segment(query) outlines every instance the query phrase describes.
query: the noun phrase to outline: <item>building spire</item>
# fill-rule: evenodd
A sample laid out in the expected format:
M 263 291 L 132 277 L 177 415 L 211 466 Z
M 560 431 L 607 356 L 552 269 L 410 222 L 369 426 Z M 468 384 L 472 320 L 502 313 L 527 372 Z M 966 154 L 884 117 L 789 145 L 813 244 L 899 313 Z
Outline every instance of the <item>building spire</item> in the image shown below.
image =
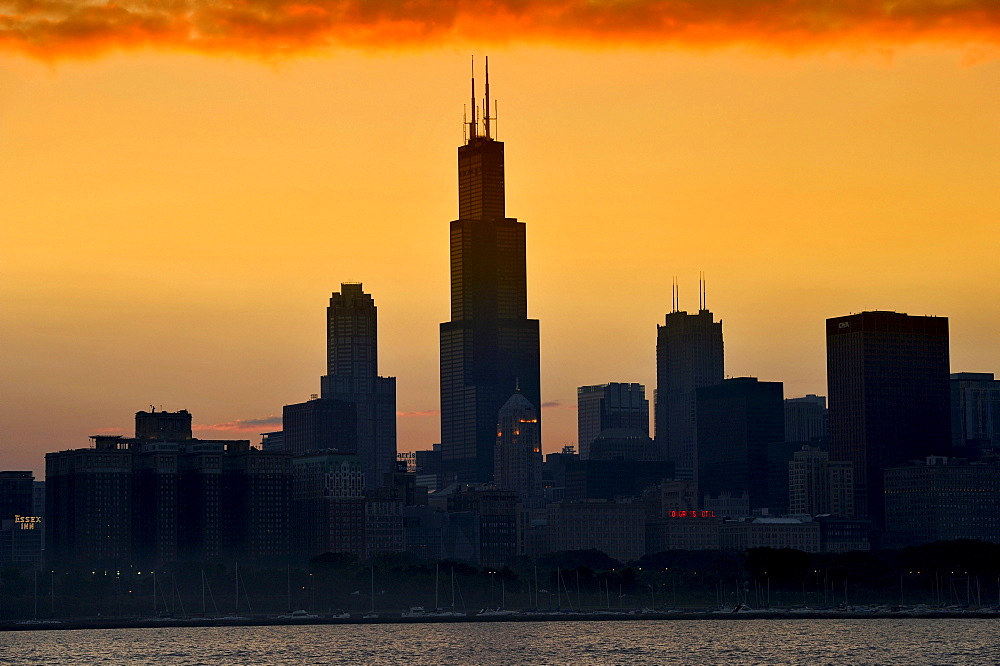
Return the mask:
M 485 135 L 487 139 L 491 139 L 490 122 L 491 118 L 490 117 L 489 103 L 490 99 L 489 84 L 488 56 L 485 57 L 485 92 L 484 115 L 484 123 Z
M 707 286 L 704 271 L 701 270 L 699 278 L 699 310 L 703 311 L 707 310 Z
M 469 143 L 473 142 L 478 136 L 478 125 L 475 80 L 474 55 L 471 58 L 471 117 L 469 123 Z

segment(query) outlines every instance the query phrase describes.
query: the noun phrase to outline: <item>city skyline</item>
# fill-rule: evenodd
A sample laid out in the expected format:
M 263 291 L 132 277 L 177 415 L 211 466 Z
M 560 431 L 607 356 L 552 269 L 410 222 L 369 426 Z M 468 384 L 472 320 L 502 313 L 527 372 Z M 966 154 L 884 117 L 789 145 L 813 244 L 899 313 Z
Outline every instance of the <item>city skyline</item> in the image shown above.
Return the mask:
M 3 340 L 0 452 L 5 468 L 41 471 L 44 452 L 86 446 L 88 434 L 128 433 L 128 415 L 148 405 L 196 413 L 198 436 L 251 438 L 277 428 L 282 405 L 308 399 L 324 366 L 324 303 L 341 282 L 360 281 L 380 302 L 380 361 L 397 380 L 400 452 L 427 448 L 439 439 L 437 325 L 448 317 L 447 222 L 455 216 L 454 148 L 461 140 L 461 105 L 467 102 L 468 58 L 463 49 L 441 47 L 415 53 L 302 58 L 271 67 L 252 61 L 141 51 L 49 65 L 7 53 L 0 62 L 4 195 Z M 628 48 L 618 52 L 537 45 L 490 47 L 493 84 L 499 95 L 498 136 L 507 144 L 507 207 L 527 223 L 528 317 L 540 320 L 543 444 L 548 453 L 576 440 L 575 388 L 605 382 L 636 382 L 655 389 L 655 327 L 670 310 L 670 282 L 680 277 L 680 310 L 695 311 L 695 274 L 706 271 L 708 307 L 726 324 L 726 374 L 784 382 L 786 397 L 826 393 L 824 320 L 875 308 L 950 318 L 952 372 L 999 372 L 1000 283 L 991 241 L 1000 208 L 990 184 L 998 181 L 1000 69 L 992 51 L 925 44 L 899 47 L 891 57 L 863 49 L 787 55 L 738 51 Z

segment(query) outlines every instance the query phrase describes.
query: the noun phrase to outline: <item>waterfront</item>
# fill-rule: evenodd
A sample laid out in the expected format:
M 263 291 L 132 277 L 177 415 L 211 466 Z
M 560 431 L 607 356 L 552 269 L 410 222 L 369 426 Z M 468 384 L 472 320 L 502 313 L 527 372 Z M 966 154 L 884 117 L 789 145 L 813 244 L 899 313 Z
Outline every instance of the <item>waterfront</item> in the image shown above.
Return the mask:
M 928 619 L 798 620 L 769 619 L 765 620 L 729 620 L 581 622 L 404 624 L 112 629 L 77 631 L 29 631 L 0 633 L 0 664 L 101 663 L 105 666 L 244 664 L 407 664 L 411 666 L 450 664 L 696 664 L 902 664 L 925 665 L 997 663 L 1000 659 L 1000 644 L 995 638 L 1000 619 Z

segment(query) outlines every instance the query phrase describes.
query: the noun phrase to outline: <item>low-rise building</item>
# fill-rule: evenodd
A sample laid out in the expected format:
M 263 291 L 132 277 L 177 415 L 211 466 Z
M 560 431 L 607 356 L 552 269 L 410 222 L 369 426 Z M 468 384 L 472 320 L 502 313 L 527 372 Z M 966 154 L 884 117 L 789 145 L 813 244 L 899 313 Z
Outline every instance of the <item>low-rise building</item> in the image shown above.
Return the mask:
M 987 462 L 971 463 L 963 459 L 932 456 L 920 462 L 885 469 L 885 510 L 886 530 L 890 546 L 899 547 L 928 543 L 940 540 L 971 539 L 1000 543 L 1000 464 Z
M 550 552 L 594 549 L 602 551 L 611 557 L 622 562 L 633 561 L 645 555 L 645 512 L 642 502 L 595 500 L 585 500 L 574 502 L 562 502 L 549 504 L 546 508 L 547 534 L 546 544 Z

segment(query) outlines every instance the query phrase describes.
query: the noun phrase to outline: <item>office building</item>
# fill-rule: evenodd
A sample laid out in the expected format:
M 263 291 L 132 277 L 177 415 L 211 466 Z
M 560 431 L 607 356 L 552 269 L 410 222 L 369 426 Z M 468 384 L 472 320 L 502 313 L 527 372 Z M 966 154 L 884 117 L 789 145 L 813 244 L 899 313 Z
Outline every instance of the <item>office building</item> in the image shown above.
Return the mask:
M 637 560 L 645 554 L 646 543 L 644 506 L 641 502 L 596 500 L 586 500 L 575 502 L 567 501 L 549 504 L 546 508 L 546 531 L 545 540 L 548 552 L 579 550 L 598 550 L 623 563 Z
M 515 392 L 500 409 L 496 438 L 494 468 L 494 484 L 498 489 L 515 491 L 527 507 L 541 507 L 543 500 L 541 441 L 537 409 L 519 392 Z
M 951 428 L 949 398 L 949 354 L 948 319 L 943 317 L 911 316 L 895 312 L 873 311 L 828 319 L 826 323 L 830 440 L 830 460 L 849 461 L 854 464 L 855 512 L 860 517 L 871 517 L 881 528 L 884 518 L 884 492 L 883 475 L 886 468 L 935 454 L 947 454 L 951 446 Z
M 649 405 L 645 395 L 645 388 L 642 384 L 613 382 L 605 384 L 577 387 L 578 407 L 578 448 L 583 459 L 590 458 L 590 445 L 606 428 L 622 428 L 637 429 L 648 436 L 649 432 Z
M 279 436 L 280 448 L 276 449 L 286 451 L 295 456 L 305 455 L 319 451 L 335 451 L 346 454 L 358 454 L 358 410 L 356 404 L 340 400 L 315 398 L 308 401 L 284 406 L 282 414 L 282 430 Z M 270 442 L 275 435 L 269 434 L 266 441 Z M 268 447 L 264 450 L 275 450 L 275 447 Z
M 783 386 L 781 382 L 761 382 L 751 377 L 725 379 L 721 384 L 699 388 L 697 394 L 698 485 L 701 493 L 714 495 L 726 491 L 735 494 L 748 493 L 751 509 L 766 507 L 769 499 L 768 450 L 771 443 L 784 441 L 784 427 Z
M 136 418 L 136 437 L 93 435 L 93 448 L 46 453 L 46 549 L 46 558 L 53 562 L 114 566 L 125 564 L 156 566 L 175 561 L 284 561 L 290 550 L 291 455 L 283 452 L 267 452 L 251 448 L 247 440 L 203 440 L 191 437 L 191 414 L 183 410 L 179 412 L 138 412 Z
M 590 453 L 588 460 L 595 461 L 625 460 L 642 461 L 659 461 L 660 457 L 653 441 L 646 433 L 637 428 L 610 428 L 603 430 L 589 445 Z
M 297 554 L 302 560 L 328 552 L 353 554 L 360 558 L 365 555 L 365 516 L 364 493 L 365 477 L 360 460 L 354 455 L 324 451 L 296 457 L 293 461 L 293 530 Z
M 967 539 L 999 543 L 1000 539 L 1000 463 L 970 463 L 966 460 L 939 456 L 929 456 L 924 460 L 885 469 L 885 525 L 890 545 L 897 548 L 945 540 Z
M 540 409 L 539 342 L 537 320 L 527 318 L 526 243 L 525 224 L 505 215 L 504 176 L 504 144 L 493 137 L 487 113 L 481 128 L 474 104 L 466 143 L 458 149 L 459 216 L 450 226 L 451 320 L 440 325 L 441 419 L 443 486 L 457 481 L 488 483 L 493 480 L 494 452 L 499 409 L 517 388 L 528 402 Z
M 950 379 L 952 434 L 952 447 L 957 454 L 978 459 L 984 449 L 1000 449 L 1000 381 L 996 380 L 993 373 L 952 373 Z
M 825 396 L 810 394 L 802 397 L 785 399 L 784 403 L 785 415 L 785 441 L 792 442 L 808 442 L 824 440 L 828 438 L 828 415 Z
M 366 488 L 378 488 L 385 474 L 393 470 L 396 458 L 396 406 L 395 377 L 378 376 L 377 334 L 377 309 L 371 295 L 364 292 L 361 283 L 350 282 L 341 284 L 341 291 L 332 293 L 327 313 L 327 374 L 321 378 L 321 398 L 354 404 L 356 416 L 356 452 L 364 469 Z
M 44 512 L 39 510 L 34 500 L 35 481 L 30 471 L 0 471 L 0 568 L 15 567 L 29 567 L 40 568 L 42 563 L 44 528 Z
M 676 285 L 672 311 L 666 315 L 664 325 L 657 325 L 656 367 L 657 386 L 654 409 L 655 441 L 664 459 L 674 462 L 679 478 L 694 479 L 698 469 L 696 399 L 696 389 L 721 383 L 724 378 L 724 359 L 722 321 L 716 322 L 713 313 L 706 308 L 704 287 L 701 288 L 699 312 L 692 314 L 679 310 Z
M 14 515 L 39 515 L 33 512 L 34 477 L 31 471 L 0 471 L 0 520 L 13 519 Z
M 788 478 L 788 509 L 791 514 L 803 514 L 812 516 L 826 514 L 847 518 L 854 517 L 854 499 L 853 466 L 849 461 L 830 461 L 828 452 L 814 447 L 804 446 L 801 450 L 794 453 L 793 460 L 786 465 Z

